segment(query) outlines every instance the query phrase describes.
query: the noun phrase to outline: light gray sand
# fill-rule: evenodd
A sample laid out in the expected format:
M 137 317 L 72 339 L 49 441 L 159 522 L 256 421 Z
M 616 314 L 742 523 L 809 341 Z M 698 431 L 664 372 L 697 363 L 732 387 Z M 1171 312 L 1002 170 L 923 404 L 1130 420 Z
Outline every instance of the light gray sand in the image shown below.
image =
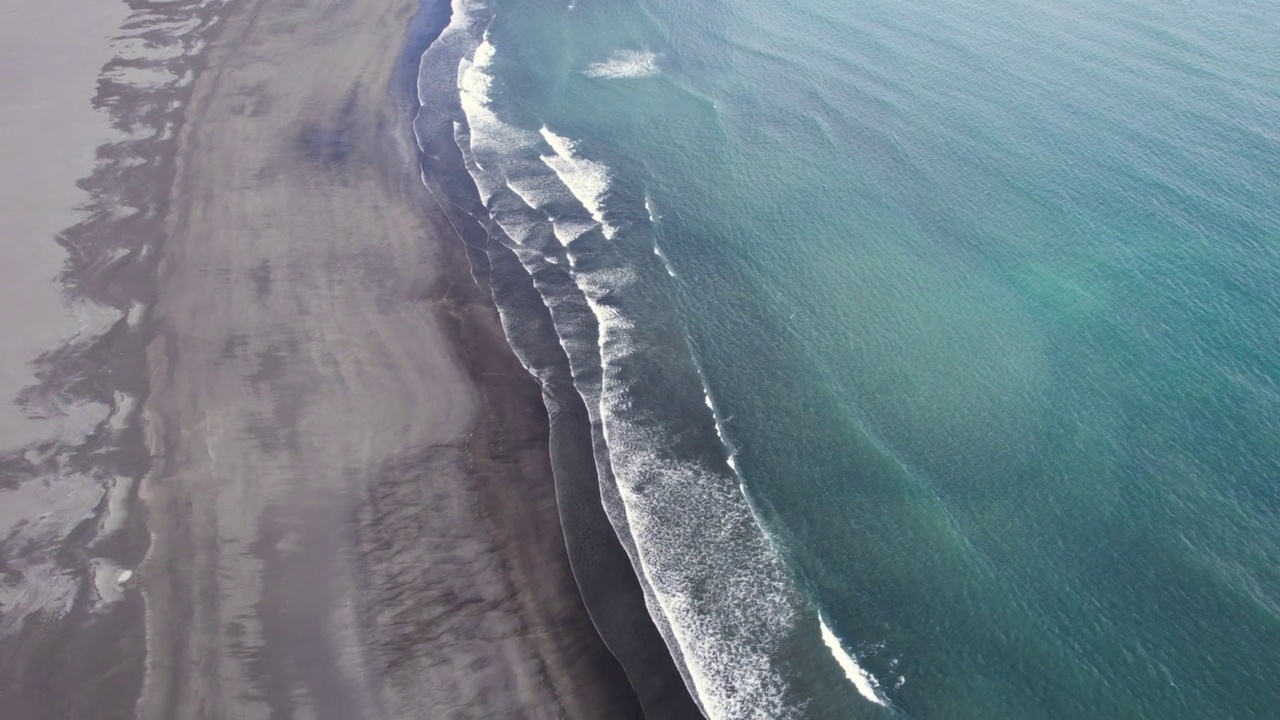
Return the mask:
M 570 575 L 558 526 L 538 390 L 505 346 L 494 313 L 467 276 L 462 254 L 414 174 L 414 150 L 386 87 L 414 0 L 177 0 L 159 4 L 135 0 L 97 89 L 96 102 L 112 111 L 111 138 L 77 136 L 76 153 L 108 138 L 89 181 L 93 213 L 62 236 L 71 258 L 65 286 L 92 303 L 95 342 L 73 344 L 45 363 L 44 397 L 93 409 L 81 439 L 24 452 L 17 431 L 18 454 L 0 458 L 3 493 L 34 493 L 12 522 L 40 530 L 44 509 L 73 497 L 78 507 L 20 558 L 44 560 L 50 573 L 12 572 L 11 553 L 0 556 L 4 585 L 39 610 L 10 637 L 0 633 L 0 687 L 6 720 L 69 718 L 634 718 L 635 698 L 589 624 Z M 37 350 L 66 336 L 55 317 L 24 316 L 48 337 L 13 326 Z M 49 286 L 62 256 L 45 249 L 18 261 Z M 47 195 L 45 228 L 76 222 L 58 203 L 75 192 Z M 113 20 L 60 0 L 49 7 L 108 29 Z M 47 480 L 75 480 L 78 496 Z
M 13 0 L 0 9 L 0 140 L 0 339 L 0 456 L 19 455 L 43 442 L 77 443 L 107 416 L 109 407 L 94 404 L 19 402 L 23 390 L 36 384 L 37 358 L 77 334 L 100 334 L 118 315 L 89 302 L 67 303 L 59 278 L 68 256 L 56 239 L 60 231 L 78 222 L 88 196 L 75 182 L 93 172 L 95 148 L 116 138 L 108 115 L 90 105 L 101 67 L 116 54 L 110 40 L 129 10 L 121 0 Z M 23 544 L 59 545 L 102 499 L 103 488 L 91 479 L 44 472 L 37 482 L 18 483 L 0 470 L 0 565 L 12 572 L 0 585 L 0 636 L 13 632 L 28 614 L 43 610 L 64 613 L 74 600 L 76 581 L 63 575 L 49 557 L 18 550 Z
M 10 0 L 0 12 L 0 126 L 0 338 L 0 448 L 15 448 L 57 431 L 46 422 L 33 421 L 12 401 L 23 388 L 35 382 L 33 362 L 40 353 L 52 349 L 83 326 L 88 310 L 75 311 L 66 305 L 58 278 L 68 255 L 56 242 L 57 233 L 77 222 L 89 194 L 76 187 L 76 181 L 92 173 L 96 148 L 115 139 L 109 116 L 90 105 L 102 66 L 116 54 L 111 41 L 129 9 L 121 0 Z
M 148 52 L 123 25 L 130 8 L 121 0 L 10 0 L 0 11 L 0 202 L 0 718 L 119 717 L 115 709 L 129 710 L 141 678 L 141 606 L 127 598 L 127 571 L 142 553 L 124 551 L 126 498 L 137 476 L 138 453 L 129 464 L 118 462 L 137 396 L 99 381 L 113 370 L 98 352 L 110 331 L 126 324 L 127 309 L 65 281 L 111 271 L 113 262 L 126 259 L 116 246 L 95 257 L 76 253 L 68 238 L 93 220 L 101 189 L 77 182 L 100 174 L 105 164 L 95 151 L 100 147 L 115 147 L 131 139 L 112 114 L 94 103 L 104 66 L 114 58 Z
M 412 2 L 305 0 L 290 3 L 248 2 L 228 17 L 197 86 L 184 132 L 154 319 L 162 333 L 152 345 L 153 395 L 145 407 L 155 454 L 164 458 L 142 488 L 154 539 L 141 575 L 147 598 L 148 662 L 140 714 L 145 717 L 492 718 L 617 717 L 616 692 L 566 675 L 563 668 L 592 661 L 579 636 L 591 634 L 566 569 L 547 475 L 504 479 L 541 483 L 541 507 L 506 509 L 545 520 L 498 527 L 492 520 L 493 503 L 472 480 L 467 442 L 477 415 L 477 395 L 436 322 L 441 241 L 457 242 L 427 222 L 408 139 L 391 142 L 399 120 L 386 86 Z M 531 555 L 525 548 L 550 548 L 555 555 Z M 523 551 L 524 568 L 508 562 Z M 582 655 L 565 661 L 564 646 Z

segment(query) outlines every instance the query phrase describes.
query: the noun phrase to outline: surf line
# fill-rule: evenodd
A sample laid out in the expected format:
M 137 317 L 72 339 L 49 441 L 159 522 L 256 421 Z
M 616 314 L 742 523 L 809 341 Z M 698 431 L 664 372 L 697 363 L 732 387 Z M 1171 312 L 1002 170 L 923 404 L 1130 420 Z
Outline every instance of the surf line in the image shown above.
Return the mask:
M 888 707 L 888 700 L 880 693 L 878 681 L 858 664 L 856 660 L 844 649 L 839 639 L 828 626 L 825 617 L 819 614 L 820 629 L 823 641 L 847 677 L 863 697 L 870 701 L 883 707 Z

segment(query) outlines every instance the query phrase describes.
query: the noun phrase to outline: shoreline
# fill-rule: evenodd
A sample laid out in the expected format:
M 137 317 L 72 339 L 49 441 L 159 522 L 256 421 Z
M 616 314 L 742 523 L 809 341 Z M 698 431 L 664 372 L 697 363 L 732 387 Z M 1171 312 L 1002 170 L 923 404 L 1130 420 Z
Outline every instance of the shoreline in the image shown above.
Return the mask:
M 423 179 L 448 216 L 462 246 L 466 248 L 474 279 L 498 308 L 504 340 L 519 358 L 523 372 L 537 378 L 542 391 L 541 415 L 549 416 L 550 442 L 543 448 L 550 456 L 566 550 L 584 602 L 601 637 L 621 663 L 648 717 L 678 719 L 704 717 L 649 609 L 649 602 L 620 534 L 606 510 L 605 487 L 612 479 L 602 481 L 596 451 L 605 438 L 594 424 L 557 327 L 539 284 L 556 280 L 545 276 L 535 279 L 513 248 L 517 247 L 484 206 L 468 161 L 459 148 L 471 132 L 453 78 L 482 40 L 480 30 L 488 24 L 484 9 L 460 3 L 454 9 L 465 14 L 455 19 L 422 59 L 420 94 L 427 105 L 415 120 L 415 133 L 423 150 Z
M 90 219 L 61 238 L 72 258 L 62 284 L 120 315 L 99 336 L 54 352 L 44 382 L 54 391 L 104 404 L 105 419 L 81 446 L 57 449 L 57 459 L 101 472 L 102 497 L 60 553 L 79 589 L 66 616 L 42 615 L 0 643 L 8 707 L 15 718 L 286 717 L 299 713 L 338 720 L 421 716 L 639 718 L 635 692 L 589 620 L 566 557 L 548 450 L 548 421 L 537 384 L 517 361 L 453 231 L 417 176 L 410 118 L 392 85 L 418 3 L 310 0 L 283 6 L 259 0 L 182 0 L 160 6 L 134 1 L 122 33 L 138 57 L 106 63 L 96 101 L 126 138 L 98 149 L 99 165 L 84 186 L 93 196 Z

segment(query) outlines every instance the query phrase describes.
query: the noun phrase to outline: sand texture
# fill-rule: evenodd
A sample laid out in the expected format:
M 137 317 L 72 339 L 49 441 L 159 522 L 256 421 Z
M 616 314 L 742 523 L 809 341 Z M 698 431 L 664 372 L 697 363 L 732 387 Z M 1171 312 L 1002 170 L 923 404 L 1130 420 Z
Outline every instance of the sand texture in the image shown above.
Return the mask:
M 149 349 L 154 384 L 146 410 L 157 465 L 142 489 L 154 538 L 142 575 L 147 599 L 148 668 L 139 712 L 142 717 L 218 718 L 229 717 L 618 717 L 634 704 L 587 622 L 564 559 L 535 390 L 493 328 L 496 321 L 446 256 L 461 252 L 427 211 L 431 199 L 410 171 L 415 155 L 387 86 L 404 25 L 414 7 L 405 1 L 244 2 L 228 15 L 197 84 L 183 134 L 154 317 L 159 332 Z M 509 376 L 502 407 L 476 389 L 437 317 L 467 315 L 455 330 L 480 336 L 467 352 L 484 352 L 495 376 Z
M 45 613 L 0 644 L 9 718 L 557 718 L 635 718 L 639 707 L 616 662 L 595 634 L 569 571 L 557 515 L 540 391 L 508 349 L 495 313 L 470 277 L 463 247 L 419 180 L 405 105 L 388 87 L 415 3 L 411 0 L 197 0 L 155 4 L 136 1 L 126 23 L 144 53 L 103 67 L 96 103 L 111 114 L 122 141 L 99 148 L 91 218 L 62 235 L 72 259 L 62 283 L 109 313 L 103 340 L 72 348 L 47 375 L 101 402 L 101 431 L 82 452 L 86 466 L 112 475 L 94 480 L 77 549 L 108 537 L 102 560 L 76 549 L 64 568 L 74 587 L 63 613 Z M 12 466 L 27 473 L 28 452 Z

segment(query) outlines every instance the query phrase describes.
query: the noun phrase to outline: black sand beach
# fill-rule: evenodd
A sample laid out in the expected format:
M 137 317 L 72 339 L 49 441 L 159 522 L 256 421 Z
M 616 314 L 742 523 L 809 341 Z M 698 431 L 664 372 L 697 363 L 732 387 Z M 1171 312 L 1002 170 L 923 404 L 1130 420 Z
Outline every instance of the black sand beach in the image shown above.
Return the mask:
M 550 451 L 564 541 L 582 598 L 603 640 L 621 664 L 642 705 L 646 717 L 679 720 L 703 717 L 650 614 L 646 598 L 618 532 L 606 512 L 601 488 L 614 480 L 601 480 L 595 452 L 604 443 L 600 428 L 592 425 L 583 395 L 575 385 L 575 374 L 548 307 L 536 285 L 558 280 L 544 276 L 536 278 L 525 269 L 513 248 L 518 246 L 490 216 L 459 148 L 468 141 L 456 133 L 468 126 L 453 79 L 460 64 L 466 63 L 486 25 L 484 9 L 471 9 L 466 16 L 452 24 L 421 58 L 420 77 L 424 105 L 413 126 L 422 150 L 423 179 L 466 248 L 472 275 L 500 312 L 503 332 L 529 374 L 537 378 L 543 394 L 538 413 L 550 415 Z M 477 378 L 483 388 L 492 375 Z
M 100 498 L 74 531 L 42 548 L 77 585 L 70 607 L 34 609 L 0 639 L 0 688 L 7 718 L 176 718 L 637 717 L 638 699 L 585 611 L 566 557 L 548 451 L 548 426 L 539 388 L 511 353 L 489 300 L 471 278 L 464 247 L 417 177 L 407 114 L 387 89 L 413 1 L 334 0 L 135 3 L 126 27 L 154 56 L 108 64 L 96 100 L 128 138 L 100 149 L 98 170 L 84 185 L 94 197 L 88 220 L 62 234 L 68 293 L 117 311 L 106 332 L 44 356 L 35 396 L 86 398 L 110 410 L 78 444 L 22 447 L 4 457 L 4 493 L 73 467 L 89 477 Z M 21 589 L 40 579 L 10 572 L 5 582 Z M 21 554 L 6 545 L 5 562 Z

